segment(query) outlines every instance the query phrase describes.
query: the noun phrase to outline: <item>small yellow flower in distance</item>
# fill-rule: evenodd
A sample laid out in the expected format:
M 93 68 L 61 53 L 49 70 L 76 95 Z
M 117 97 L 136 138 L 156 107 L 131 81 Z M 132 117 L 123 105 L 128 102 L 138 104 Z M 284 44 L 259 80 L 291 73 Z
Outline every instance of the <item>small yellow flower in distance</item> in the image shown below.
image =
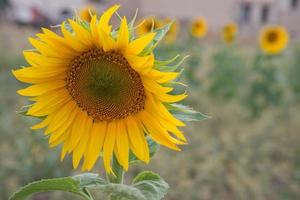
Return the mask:
M 179 22 L 176 20 L 175 22 L 174 20 L 173 23 L 170 28 L 165 37 L 165 41 L 168 43 L 173 43 L 176 39 L 177 38 L 180 26 Z M 164 24 L 167 24 L 172 22 L 172 21 L 170 18 L 168 18 L 164 20 Z
M 160 28 L 163 26 L 163 23 L 158 19 L 154 17 L 147 17 L 149 18 L 142 19 L 139 21 L 137 29 L 137 34 L 140 36 L 148 33 L 152 31 L 153 30 Z
M 137 38 L 129 39 L 130 35 L 126 17 L 121 20 L 120 28 L 113 30 L 110 24 L 110 19 L 120 6 L 116 5 L 110 8 L 99 18 L 92 14 L 91 22 L 87 25 L 78 20 L 68 19 L 68 29 L 65 22 L 61 24 L 62 36 L 44 28 L 42 33 L 36 34 L 37 38 L 29 38 L 30 43 L 37 49 L 24 51 L 24 55 L 30 66 L 13 71 L 14 76 L 19 80 L 32 85 L 17 92 L 21 95 L 28 96 L 33 103 L 28 110 L 27 115 L 44 118 L 39 124 L 33 126 L 32 129 L 40 129 L 45 128 L 45 135 L 49 136 L 49 145 L 53 147 L 62 144 L 62 160 L 68 152 L 73 154 L 73 165 L 76 169 L 82 159 L 82 170 L 91 170 L 100 155 L 103 155 L 104 167 L 108 173 L 112 173 L 111 160 L 113 153 L 122 167 L 128 170 L 129 149 L 144 163 L 149 163 L 149 149 L 146 136 L 150 137 L 158 143 L 174 150 L 180 150 L 178 145 L 187 144 L 183 133 L 177 128 L 186 125 L 173 116 L 167 108 L 169 104 L 180 101 L 186 98 L 187 94 L 169 94 L 174 89 L 170 83 L 178 76 L 180 72 L 163 72 L 154 67 L 155 59 L 153 52 L 140 54 L 154 39 L 155 33 L 149 33 Z
M 285 49 L 287 45 L 289 40 L 289 36 L 287 31 L 284 27 L 280 26 L 270 26 L 262 29 L 259 38 L 259 43 L 261 48 L 265 53 L 270 54 L 277 54 L 281 52 Z
M 238 28 L 237 24 L 232 22 L 233 23 L 229 23 L 224 26 L 222 30 L 222 34 L 223 38 L 224 41 L 229 44 L 233 42 L 236 38 L 238 32 Z
M 90 22 L 92 17 L 92 15 L 96 13 L 96 9 L 93 6 L 89 5 L 87 6 L 86 6 L 80 10 L 79 14 L 80 18 L 88 22 Z
M 190 27 L 190 32 L 192 35 L 193 36 L 197 38 L 201 38 L 205 37 L 208 31 L 208 25 L 206 19 L 202 17 L 200 17 L 196 19 L 191 22 Z

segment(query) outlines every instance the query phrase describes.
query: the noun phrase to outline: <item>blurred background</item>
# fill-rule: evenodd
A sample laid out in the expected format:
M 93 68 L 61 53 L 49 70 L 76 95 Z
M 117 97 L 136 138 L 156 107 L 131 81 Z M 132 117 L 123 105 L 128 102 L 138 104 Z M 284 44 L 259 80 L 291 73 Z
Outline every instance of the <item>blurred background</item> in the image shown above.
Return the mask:
M 224 0 L 220 1 L 196 0 L 55 0 L 48 1 L 37 0 L 0 0 L 0 181 L 0 200 L 6 200 L 15 190 L 31 181 L 40 179 L 66 176 L 78 173 L 72 169 L 70 159 L 60 162 L 60 148 L 48 149 L 47 138 L 39 131 L 31 131 L 29 127 L 38 121 L 16 113 L 27 103 L 25 99 L 17 95 L 16 90 L 25 87 L 12 76 L 11 70 L 27 64 L 22 55 L 22 50 L 32 48 L 26 39 L 36 34 L 43 27 L 50 27 L 54 30 L 58 30 L 55 25 L 76 14 L 89 21 L 90 12 L 100 13 L 108 7 L 116 3 L 121 4 L 120 14 L 132 18 L 137 8 L 139 8 L 137 27 L 138 34 L 149 31 L 153 28 L 159 28 L 171 20 L 176 20 L 157 51 L 159 59 L 170 59 L 179 53 L 182 57 L 190 55 L 183 63 L 182 81 L 187 85 L 190 96 L 186 103 L 196 109 L 213 118 L 198 123 L 189 123 L 185 130 L 189 142 L 179 154 L 162 147 L 149 165 L 138 164 L 131 167 L 126 177 L 128 181 L 144 168 L 160 173 L 170 185 L 170 191 L 165 199 L 170 200 L 230 200 L 235 199 L 280 200 L 293 200 L 300 199 L 300 79 L 300 0 Z M 262 43 L 265 37 L 267 42 L 272 42 L 272 38 L 264 35 L 265 26 L 279 25 L 286 30 L 286 36 L 277 35 L 276 38 L 289 37 L 288 43 L 275 52 L 270 52 Z M 47 193 L 32 197 L 36 200 L 61 199 L 76 199 L 73 195 L 58 193 Z M 92 171 L 104 175 L 102 162 Z

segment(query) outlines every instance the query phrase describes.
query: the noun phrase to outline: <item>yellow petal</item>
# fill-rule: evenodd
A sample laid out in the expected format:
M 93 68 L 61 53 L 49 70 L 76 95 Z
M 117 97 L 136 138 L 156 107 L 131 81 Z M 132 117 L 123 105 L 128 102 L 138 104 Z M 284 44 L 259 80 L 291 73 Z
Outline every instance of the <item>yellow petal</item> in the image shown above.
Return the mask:
M 114 50 L 116 45 L 116 42 L 109 34 L 105 33 L 101 28 L 100 32 L 100 36 L 101 42 L 103 46 L 103 50 L 106 52 L 109 51 Z
M 84 128 L 82 131 L 82 136 L 78 144 L 74 150 L 73 153 L 73 167 L 76 169 L 78 166 L 80 161 L 88 147 L 87 146 L 89 139 L 91 135 L 91 130 L 93 122 L 93 120 L 92 118 L 87 116 L 86 121 L 81 123 L 83 123 Z
M 68 147 L 68 151 L 73 151 L 74 149 L 78 144 L 82 137 L 83 137 L 87 134 L 85 131 L 85 123 L 87 122 L 88 118 L 87 114 L 84 112 L 80 110 L 79 110 L 73 124 L 72 129 L 70 140 L 70 146 Z
M 110 27 L 109 22 L 113 14 L 119 9 L 120 5 L 114 5 L 104 12 L 99 21 L 98 25 L 98 29 L 102 29 L 106 34 L 110 33 L 111 29 L 111 25 Z
M 139 121 L 137 122 L 132 116 L 128 116 L 126 119 L 127 124 L 127 128 L 130 144 L 130 146 L 133 152 L 138 158 L 146 163 L 150 162 L 149 161 L 149 151 L 147 142 L 146 142 L 143 130 L 139 124 L 140 123 Z
M 62 133 L 63 132 L 73 120 L 74 117 L 77 109 L 76 110 L 77 105 L 73 101 L 69 101 L 66 105 L 64 105 L 55 113 L 55 117 L 53 119 L 50 123 L 45 132 L 46 135 L 50 133 L 55 131 L 60 128 Z M 68 119 L 71 118 L 71 121 Z
M 106 172 L 111 173 L 113 173 L 111 166 L 111 160 L 114 148 L 116 135 L 116 122 L 114 121 L 110 121 L 112 122 L 109 122 L 107 127 L 107 131 L 104 144 L 103 147 L 103 157 L 104 165 Z
M 91 135 L 90 140 L 88 146 L 87 152 L 85 156 L 85 162 L 83 166 L 84 169 L 87 170 L 91 170 L 99 156 L 102 149 L 106 134 L 107 123 L 105 122 L 98 122 L 94 123 L 91 131 Z
M 40 129 L 45 127 L 51 122 L 53 117 L 54 117 L 54 115 L 50 115 L 48 116 L 44 119 L 44 120 L 37 124 L 31 127 L 31 129 L 35 130 Z
M 124 124 L 123 120 L 119 120 L 117 124 L 117 128 L 116 143 L 116 147 L 119 157 L 118 155 L 118 160 L 121 165 L 126 171 L 128 170 L 129 154 L 129 145 L 128 136 L 125 123 Z
M 82 25 L 80 25 L 76 22 L 70 19 L 68 20 L 76 36 L 76 39 L 83 43 L 84 44 L 86 45 L 84 46 L 92 47 L 93 45 L 92 40 L 91 33 L 86 30 Z
M 126 49 L 126 54 L 138 55 L 139 54 L 148 46 L 153 39 L 155 37 L 156 33 L 149 33 L 131 42 L 128 46 L 127 51 Z
M 173 88 L 169 87 L 164 87 L 160 85 L 151 79 L 144 77 L 142 78 L 143 84 L 146 89 L 147 90 L 153 93 L 157 92 L 158 93 L 167 93 L 173 90 Z
M 57 80 L 59 81 L 47 82 L 38 84 L 30 86 L 24 89 L 18 90 L 17 93 L 24 96 L 38 96 L 46 93 L 51 91 L 59 89 L 65 86 L 65 81 L 61 80 Z
M 126 18 L 124 17 L 122 20 L 120 28 L 118 35 L 118 38 L 116 44 L 116 48 L 122 52 L 127 48 L 129 40 L 129 33 L 128 29 L 127 22 Z

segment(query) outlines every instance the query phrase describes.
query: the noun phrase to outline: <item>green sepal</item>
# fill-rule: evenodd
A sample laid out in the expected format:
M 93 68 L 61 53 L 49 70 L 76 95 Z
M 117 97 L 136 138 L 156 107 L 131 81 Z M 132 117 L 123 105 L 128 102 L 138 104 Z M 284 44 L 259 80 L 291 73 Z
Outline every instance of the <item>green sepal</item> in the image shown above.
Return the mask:
M 171 22 L 167 24 L 161 28 L 157 29 L 156 29 L 152 32 L 156 33 L 156 34 L 152 41 L 148 46 L 148 47 L 145 48 L 140 55 L 143 56 L 149 55 L 156 47 L 158 44 L 165 36 L 169 30 L 173 23 L 174 22 Z
M 204 120 L 208 118 L 210 117 L 206 115 L 205 115 L 200 112 L 193 110 L 192 108 L 185 105 L 179 104 L 166 104 L 166 106 L 171 113 L 178 119 L 184 121 L 199 121 Z
M 153 140 L 149 137 L 146 138 L 148 145 L 149 149 L 150 157 L 151 158 L 155 155 L 158 150 L 160 146 L 160 145 Z M 134 153 L 130 151 L 129 158 L 129 164 L 134 164 L 140 162 L 140 160 L 133 154 Z
M 185 56 L 183 58 L 173 65 L 167 65 L 169 64 L 176 61 L 179 56 L 175 56 L 172 60 L 171 62 L 167 61 L 155 61 L 154 66 L 154 67 L 160 71 L 169 72 L 173 72 L 178 70 L 178 69 L 189 56 L 189 55 Z M 169 63 L 167 64 L 162 64 L 164 63 Z

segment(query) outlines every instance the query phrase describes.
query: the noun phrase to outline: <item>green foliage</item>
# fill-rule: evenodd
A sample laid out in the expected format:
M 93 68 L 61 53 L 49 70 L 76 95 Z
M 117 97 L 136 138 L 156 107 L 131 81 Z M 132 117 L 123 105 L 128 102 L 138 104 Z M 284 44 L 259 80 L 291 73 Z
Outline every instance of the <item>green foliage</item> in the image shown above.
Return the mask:
M 51 191 L 60 191 L 69 192 L 78 195 L 84 199 L 89 200 L 93 199 L 87 189 L 95 189 L 104 193 L 110 195 L 115 199 L 124 200 L 158 200 L 162 199 L 167 192 L 169 186 L 159 175 L 152 172 L 142 172 L 135 178 L 132 185 L 127 185 L 111 183 L 107 182 L 96 174 L 83 174 L 72 177 L 58 178 L 50 179 L 46 179 L 34 182 L 27 185 L 23 187 L 9 198 L 9 200 L 22 200 L 36 193 Z
M 278 61 L 278 57 L 258 54 L 255 58 L 251 69 L 250 69 L 253 76 L 248 79 L 249 83 L 248 89 L 245 95 L 243 100 L 245 105 L 251 110 L 253 117 L 259 116 L 263 110 L 271 106 L 277 106 L 281 104 L 284 93 L 284 90 L 281 83 L 279 73 L 279 69 L 277 69 L 282 67 Z
M 80 181 L 74 179 L 70 177 L 65 177 L 67 178 L 46 179 L 34 182 L 31 183 L 23 187 L 9 198 L 9 200 L 21 200 L 35 193 L 51 191 L 58 191 L 56 190 L 62 191 L 69 192 L 80 196 L 88 200 L 90 199 L 89 195 L 85 193 L 84 189 L 80 186 Z
M 230 48 L 228 47 L 223 48 L 212 56 L 212 68 L 208 74 L 208 78 L 210 82 L 208 88 L 208 93 L 214 98 L 220 102 L 225 102 L 236 96 L 239 91 L 240 87 L 245 79 L 245 68 L 247 67 L 241 56 L 235 51 L 237 50 L 233 47 Z

